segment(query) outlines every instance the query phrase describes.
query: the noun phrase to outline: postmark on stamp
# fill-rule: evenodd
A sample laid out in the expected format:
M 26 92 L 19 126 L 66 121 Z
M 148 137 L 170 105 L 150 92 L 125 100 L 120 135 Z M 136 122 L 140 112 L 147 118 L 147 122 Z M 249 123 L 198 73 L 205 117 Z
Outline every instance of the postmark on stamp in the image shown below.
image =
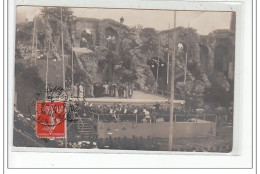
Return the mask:
M 46 96 L 46 101 L 39 100 L 39 97 L 35 98 L 35 103 L 34 103 L 36 110 L 35 108 L 36 116 L 35 114 L 36 128 L 36 136 L 39 138 L 62 138 L 66 136 L 66 102 L 68 98 L 68 96 L 66 92 L 62 87 L 56 86 L 52 88 L 47 88 L 45 92 Z
M 68 101 L 68 96 L 67 92 L 63 88 L 59 86 L 57 86 L 50 88 L 45 89 L 46 98 L 45 102 L 41 96 L 44 92 L 38 91 L 36 95 L 32 104 L 29 108 L 30 113 L 34 113 L 30 111 L 33 111 L 32 106 L 33 108 L 34 106 L 36 115 L 32 118 L 35 120 L 36 124 L 36 136 L 39 138 L 64 138 L 66 135 L 66 127 L 67 121 L 73 121 L 73 116 L 75 111 L 76 112 L 78 107 L 77 103 L 73 102 L 73 103 Z
M 66 129 L 65 112 L 66 108 L 65 107 L 65 102 L 63 101 L 59 101 L 55 102 L 51 101 L 52 102 L 37 101 L 36 104 L 36 136 L 40 138 L 60 138 L 65 137 L 66 133 Z

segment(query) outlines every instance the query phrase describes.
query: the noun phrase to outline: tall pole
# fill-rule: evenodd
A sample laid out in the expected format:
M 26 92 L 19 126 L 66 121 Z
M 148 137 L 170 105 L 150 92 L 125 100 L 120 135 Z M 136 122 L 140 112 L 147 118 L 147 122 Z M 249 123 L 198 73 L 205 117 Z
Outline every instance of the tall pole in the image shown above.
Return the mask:
M 62 63 L 63 77 L 63 88 L 65 91 L 65 67 L 64 52 L 64 47 L 63 44 L 64 46 L 63 35 L 63 24 L 62 17 L 63 19 L 62 14 L 62 6 L 61 8 L 61 37 L 62 51 Z
M 174 106 L 174 77 L 175 71 L 174 73 L 175 69 L 175 44 L 176 40 L 175 42 L 176 37 L 174 37 L 175 35 L 174 33 L 173 40 L 173 49 L 172 56 L 171 73 L 171 90 L 170 107 L 170 114 L 169 118 L 170 116 L 169 122 L 170 126 L 169 127 L 169 151 L 172 151 L 173 141 L 173 116 L 174 112 L 173 114 Z M 174 28 L 176 28 L 176 11 L 174 11 Z
M 48 90 L 47 91 L 48 88 L 48 76 L 49 62 L 48 64 L 49 58 L 50 45 L 50 41 L 47 42 L 49 42 L 48 45 L 47 59 L 46 72 L 46 85 L 45 88 L 47 92 Z M 46 101 L 47 100 L 48 94 L 46 91 L 45 96 Z
M 38 46 L 37 45 L 38 36 L 37 33 L 37 29 L 35 27 L 36 32 L 35 30 L 35 47 L 36 51 Z M 34 54 L 35 58 L 35 67 L 37 64 L 37 56 L 35 55 Z
M 185 61 L 185 65 L 184 80 L 184 93 L 185 107 L 185 114 L 187 114 L 186 110 L 187 112 L 187 95 L 186 88 L 187 74 L 187 65 L 188 61 L 187 63 L 188 51 L 188 44 L 190 43 L 186 42 L 186 48 Z M 189 28 L 190 23 L 188 21 L 188 30 Z
M 34 59 L 35 57 L 34 52 L 34 48 L 35 34 L 35 27 L 36 29 L 35 24 L 35 20 L 36 20 L 34 17 L 34 24 L 33 33 L 33 37 L 32 50 L 32 59 L 34 55 Z M 33 60 L 31 60 L 31 64 L 33 65 Z
M 186 81 L 187 71 L 187 46 L 186 44 L 186 48 L 185 61 L 185 66 L 184 79 L 184 85 L 186 85 Z
M 71 59 L 72 57 L 72 66 L 71 64 L 72 68 L 72 78 L 71 91 L 72 95 L 71 93 L 72 98 L 74 95 L 74 91 L 75 93 L 74 88 L 74 61 L 73 48 L 73 43 L 72 46 L 72 54 L 71 52 L 72 56 Z
M 38 40 L 37 29 L 34 30 L 36 30 L 35 37 L 35 45 L 36 51 L 38 49 L 37 42 Z
M 63 43 L 64 45 L 63 40 L 63 28 L 62 13 L 62 6 L 61 8 L 61 38 L 62 44 L 61 42 L 62 46 L 62 59 L 63 67 L 62 65 L 63 75 L 63 88 L 65 91 L 65 65 L 64 54 L 64 50 Z M 66 149 L 67 147 L 67 131 L 65 131 L 65 140 L 64 138 L 65 143 L 64 144 Z M 65 129 L 67 129 L 67 123 L 65 119 Z
M 170 60 L 169 62 L 170 57 L 169 48 L 169 32 L 171 31 L 168 31 L 168 51 L 167 64 L 167 85 L 169 82 L 169 68 Z M 170 25 L 169 23 L 168 30 L 170 29 Z
M 74 64 L 74 60 L 73 53 L 73 48 L 72 46 L 72 86 L 74 86 L 74 73 L 73 75 L 74 71 L 74 66 L 73 68 Z
M 184 79 L 184 86 L 185 84 L 186 85 L 187 69 L 187 61 L 188 47 L 188 43 L 186 43 L 186 48 L 185 61 L 185 66 Z M 188 30 L 189 28 L 189 21 L 188 23 Z M 185 87 L 185 91 L 186 90 L 186 86 Z
M 157 62 L 157 69 L 156 82 L 156 92 L 157 94 L 158 84 L 158 80 L 159 70 L 160 62 L 159 64 L 159 59 L 160 45 L 160 40 L 159 43 L 158 49 Z
M 167 60 L 168 58 L 167 63 L 167 85 L 169 82 L 169 67 L 170 59 L 170 55 L 168 51 L 168 56 Z

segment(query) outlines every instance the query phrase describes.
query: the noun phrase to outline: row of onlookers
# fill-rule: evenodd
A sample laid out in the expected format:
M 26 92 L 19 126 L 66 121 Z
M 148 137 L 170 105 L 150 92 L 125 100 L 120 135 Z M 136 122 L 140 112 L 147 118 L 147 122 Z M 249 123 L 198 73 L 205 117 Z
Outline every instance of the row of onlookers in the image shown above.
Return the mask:
M 73 86 L 72 87 L 72 97 L 78 98 L 82 98 L 105 97 L 114 97 L 127 98 L 131 98 L 133 94 L 133 91 L 132 86 L 126 83 L 122 84 L 110 83 L 102 82 L 98 82 L 93 84 L 88 84 L 80 83 Z

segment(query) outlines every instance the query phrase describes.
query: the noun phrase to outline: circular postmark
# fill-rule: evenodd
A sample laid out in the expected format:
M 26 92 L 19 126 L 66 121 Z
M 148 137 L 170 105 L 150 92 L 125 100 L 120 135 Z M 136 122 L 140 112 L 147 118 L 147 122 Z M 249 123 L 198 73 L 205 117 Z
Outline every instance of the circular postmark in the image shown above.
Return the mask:
M 37 123 L 42 125 L 45 126 L 50 126 L 48 127 L 56 126 L 63 123 L 66 119 L 71 121 L 72 119 L 72 114 L 77 111 L 78 106 L 70 101 L 68 101 L 68 94 L 63 88 L 59 86 L 54 86 L 56 87 L 45 89 L 47 90 L 43 91 L 38 90 L 33 96 L 32 101 L 28 106 L 29 112 L 32 117 Z
M 45 126 L 52 127 L 57 126 L 65 121 L 66 117 L 66 115 L 65 110 L 66 110 L 65 106 L 65 102 L 61 101 L 54 102 L 46 101 L 39 101 L 37 102 L 36 103 L 36 118 L 35 118 L 37 123 L 42 125 Z
M 46 91 L 47 95 L 47 97 L 51 102 L 58 101 L 67 101 L 68 99 L 68 95 L 66 91 L 66 90 L 59 86 L 56 86 L 52 88 L 48 88 Z

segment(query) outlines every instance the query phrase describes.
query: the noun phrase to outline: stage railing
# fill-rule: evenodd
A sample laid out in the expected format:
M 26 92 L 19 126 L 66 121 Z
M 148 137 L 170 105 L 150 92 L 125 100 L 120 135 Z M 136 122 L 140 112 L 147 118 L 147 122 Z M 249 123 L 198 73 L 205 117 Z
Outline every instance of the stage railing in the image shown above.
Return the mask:
M 151 114 L 148 116 L 144 114 L 131 114 L 133 113 L 126 114 L 118 114 L 114 113 L 110 114 L 100 114 L 92 112 L 89 112 L 93 121 L 97 121 L 98 122 L 102 121 L 107 122 L 118 122 L 116 123 L 122 122 L 126 122 L 143 123 L 145 117 L 148 123 L 165 122 L 169 122 L 169 114 L 156 112 Z M 174 116 L 174 122 L 191 122 L 198 123 L 198 120 L 202 120 L 217 123 L 217 115 L 215 114 L 205 114 L 207 113 L 201 114 L 183 114 L 175 113 Z
M 187 114 L 189 115 L 183 114 L 174 114 L 175 120 L 174 118 L 175 122 L 181 122 L 185 121 L 198 123 L 197 122 L 199 121 L 197 120 L 202 120 L 206 121 L 215 122 L 216 124 L 217 120 L 217 115 L 215 114 L 209 114 L 203 113 L 205 114 Z
M 165 97 L 170 97 L 171 93 L 170 91 L 166 91 L 158 89 L 156 89 L 153 93 L 157 94 L 158 95 L 167 96 Z M 184 98 L 180 95 L 182 94 L 174 93 L 174 96 L 175 100 L 180 100 Z

